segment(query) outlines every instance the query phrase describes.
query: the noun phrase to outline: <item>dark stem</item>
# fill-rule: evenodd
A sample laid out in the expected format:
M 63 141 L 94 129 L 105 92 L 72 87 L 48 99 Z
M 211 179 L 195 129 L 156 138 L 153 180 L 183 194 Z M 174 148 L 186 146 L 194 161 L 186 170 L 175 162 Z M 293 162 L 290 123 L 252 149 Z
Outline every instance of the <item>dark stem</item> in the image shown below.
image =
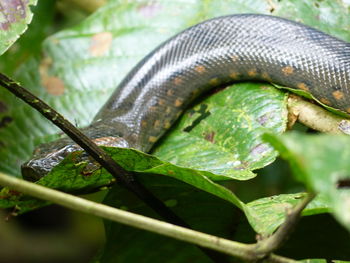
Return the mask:
M 161 201 L 157 198 L 140 183 L 136 179 L 131 172 L 125 170 L 112 159 L 104 150 L 99 147 L 72 124 L 61 115 L 43 101 L 18 84 L 18 83 L 6 76 L 0 73 L 0 85 L 6 89 L 38 111 L 44 116 L 58 127 L 91 156 L 113 176 L 117 180 L 118 184 L 135 194 L 140 199 L 147 205 L 153 209 L 160 216 L 170 223 L 189 228 L 191 228 Z M 222 254 L 214 251 L 199 247 L 203 252 L 215 262 L 222 262 Z

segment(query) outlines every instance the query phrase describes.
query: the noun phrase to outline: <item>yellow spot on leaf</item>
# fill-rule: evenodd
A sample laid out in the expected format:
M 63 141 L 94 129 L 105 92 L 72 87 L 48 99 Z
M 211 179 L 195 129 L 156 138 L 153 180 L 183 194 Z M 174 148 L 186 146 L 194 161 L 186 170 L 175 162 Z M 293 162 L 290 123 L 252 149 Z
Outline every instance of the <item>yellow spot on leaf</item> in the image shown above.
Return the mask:
M 65 89 L 64 82 L 60 78 L 53 76 L 48 76 L 42 79 L 42 83 L 46 90 L 49 94 L 58 96 L 63 94 Z

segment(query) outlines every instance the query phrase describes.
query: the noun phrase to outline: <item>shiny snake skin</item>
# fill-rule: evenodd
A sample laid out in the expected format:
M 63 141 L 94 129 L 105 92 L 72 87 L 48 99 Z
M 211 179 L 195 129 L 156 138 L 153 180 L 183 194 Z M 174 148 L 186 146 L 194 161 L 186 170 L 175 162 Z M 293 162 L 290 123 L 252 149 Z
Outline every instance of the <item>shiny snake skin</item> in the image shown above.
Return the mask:
M 262 80 L 310 92 L 315 98 L 323 103 L 343 111 L 350 113 L 350 44 L 304 25 L 281 18 L 265 15 L 244 14 L 219 17 L 196 25 L 176 35 L 161 45 L 148 55 L 129 73 L 99 112 L 90 126 L 82 130 L 99 144 L 134 148 L 148 152 L 152 146 L 176 120 L 187 105 L 197 96 L 212 87 L 236 81 L 249 80 Z M 80 148 L 67 138 L 40 146 L 35 152 L 33 159 L 23 165 L 22 170 L 24 177 L 35 180 L 45 175 L 61 160 L 69 153 Z

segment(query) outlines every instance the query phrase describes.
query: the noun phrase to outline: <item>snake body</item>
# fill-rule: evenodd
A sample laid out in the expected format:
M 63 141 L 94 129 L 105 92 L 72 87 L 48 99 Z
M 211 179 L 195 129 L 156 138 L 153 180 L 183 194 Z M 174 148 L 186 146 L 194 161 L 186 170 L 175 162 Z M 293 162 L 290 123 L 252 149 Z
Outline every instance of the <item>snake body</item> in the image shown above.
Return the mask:
M 277 17 L 252 14 L 242 14 L 219 17 L 200 23 L 181 32 L 162 44 L 138 63 L 122 82 L 96 116 L 91 125 L 83 130 L 86 134 L 101 144 L 134 148 L 148 152 L 152 146 L 174 122 L 183 110 L 196 96 L 213 87 L 236 81 L 247 80 L 262 80 L 306 91 L 319 101 L 334 108 L 350 113 L 350 44 L 305 25 Z M 66 138 L 41 146 L 36 152 L 34 158 L 22 166 L 24 176 L 37 179 L 44 175 L 70 152 L 80 148 Z

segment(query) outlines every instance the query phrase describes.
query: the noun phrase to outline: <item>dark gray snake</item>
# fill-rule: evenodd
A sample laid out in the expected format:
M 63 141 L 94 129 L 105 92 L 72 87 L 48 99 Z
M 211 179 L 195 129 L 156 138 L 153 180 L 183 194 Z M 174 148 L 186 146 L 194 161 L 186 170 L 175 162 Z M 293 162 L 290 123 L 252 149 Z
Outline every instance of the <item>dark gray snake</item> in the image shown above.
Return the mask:
M 91 125 L 82 130 L 99 144 L 134 148 L 148 152 L 152 146 L 176 120 L 183 110 L 196 96 L 213 87 L 235 81 L 248 80 L 262 80 L 304 90 L 312 94 L 319 101 L 334 108 L 350 113 L 350 44 L 307 26 L 281 18 L 263 15 L 244 14 L 221 17 L 206 21 L 183 31 L 161 45 L 148 55 L 129 73 L 96 116 Z M 33 159 L 21 166 L 23 175 L 30 179 L 38 179 L 46 174 L 69 153 L 80 148 L 68 139 L 62 139 L 40 146 L 35 152 Z

